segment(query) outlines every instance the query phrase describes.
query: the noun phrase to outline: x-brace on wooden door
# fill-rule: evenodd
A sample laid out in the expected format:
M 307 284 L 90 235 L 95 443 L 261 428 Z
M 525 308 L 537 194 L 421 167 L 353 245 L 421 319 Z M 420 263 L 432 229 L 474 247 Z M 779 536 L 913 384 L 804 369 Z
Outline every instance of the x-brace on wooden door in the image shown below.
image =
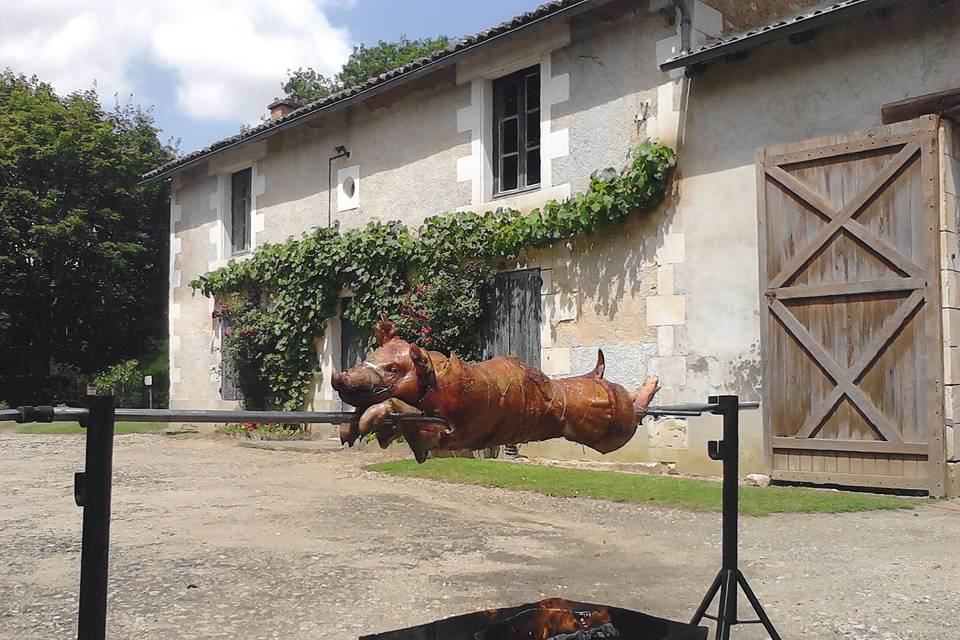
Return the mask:
M 774 479 L 857 486 L 926 489 L 936 496 L 943 493 L 942 349 L 940 316 L 937 118 L 925 117 L 910 122 L 763 150 L 758 155 L 758 188 L 766 440 Z

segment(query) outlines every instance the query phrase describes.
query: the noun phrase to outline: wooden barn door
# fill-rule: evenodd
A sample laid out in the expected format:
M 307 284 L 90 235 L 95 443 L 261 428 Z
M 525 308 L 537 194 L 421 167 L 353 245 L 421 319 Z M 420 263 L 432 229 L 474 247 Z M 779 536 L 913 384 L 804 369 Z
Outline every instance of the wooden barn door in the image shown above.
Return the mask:
M 513 356 L 537 368 L 541 366 L 540 357 L 541 345 L 540 341 L 541 307 L 540 295 L 542 282 L 539 268 L 498 273 L 494 283 L 491 300 L 484 331 L 484 359 L 500 356 Z
M 767 149 L 758 153 L 758 186 L 765 396 L 765 424 L 768 456 L 774 479 L 854 486 L 929 490 L 932 495 L 943 495 L 944 472 L 941 315 L 939 277 L 937 119 L 929 117 L 872 130 Z

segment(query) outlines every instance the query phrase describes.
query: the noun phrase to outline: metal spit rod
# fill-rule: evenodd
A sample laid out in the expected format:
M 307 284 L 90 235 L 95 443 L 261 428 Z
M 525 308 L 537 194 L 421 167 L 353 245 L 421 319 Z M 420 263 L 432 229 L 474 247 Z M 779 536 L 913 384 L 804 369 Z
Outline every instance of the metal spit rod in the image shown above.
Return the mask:
M 133 409 L 119 408 L 114 411 L 117 420 L 129 422 L 205 422 L 209 423 L 232 422 L 249 422 L 299 424 L 311 423 L 344 424 L 357 420 L 355 412 L 319 412 L 216 410 L 146 409 Z M 90 414 L 87 408 L 39 406 L 23 406 L 16 409 L 0 410 L 0 421 L 8 420 L 21 423 L 65 421 L 81 421 Z M 644 416 L 655 417 L 670 416 L 685 417 L 717 412 L 719 404 L 701 404 L 653 405 L 646 410 Z M 392 416 L 399 422 L 412 421 L 446 424 L 444 418 L 414 414 Z M 759 407 L 759 401 L 739 403 L 739 409 L 754 409 Z
M 129 422 L 159 422 L 174 421 L 217 422 L 236 422 L 323 423 L 338 424 L 350 422 L 356 417 L 354 412 L 324 412 L 197 410 L 161 409 L 136 409 L 116 408 L 115 416 Z M 32 422 L 79 421 L 90 414 L 88 409 L 77 407 L 23 406 L 16 409 L 0 409 L 0 421 Z M 699 415 L 718 411 L 721 405 L 714 403 L 700 404 L 652 405 L 643 413 L 648 416 L 665 415 Z M 395 415 L 401 421 L 441 421 L 443 419 L 419 414 Z M 739 409 L 757 409 L 761 404 L 756 401 L 739 402 Z
M 159 409 L 129 409 L 119 408 L 114 410 L 117 421 L 134 422 L 202 422 L 211 423 L 234 422 L 246 422 L 300 424 L 311 423 L 340 424 L 349 423 L 357 419 L 354 412 L 303 412 L 281 411 L 234 411 Z M 0 411 L 0 420 L 12 420 L 20 423 L 66 421 L 80 421 L 89 415 L 88 409 L 71 407 L 25 406 L 17 409 Z M 444 419 L 420 414 L 394 415 L 395 420 L 402 422 L 407 421 L 446 423 Z

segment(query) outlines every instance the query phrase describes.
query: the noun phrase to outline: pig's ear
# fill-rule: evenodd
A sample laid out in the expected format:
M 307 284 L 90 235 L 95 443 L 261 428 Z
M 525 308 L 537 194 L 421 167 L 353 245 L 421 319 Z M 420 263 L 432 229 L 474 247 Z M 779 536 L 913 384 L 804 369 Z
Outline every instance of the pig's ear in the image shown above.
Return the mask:
M 424 386 L 424 388 L 428 390 L 436 387 L 436 374 L 431 360 L 427 352 L 415 344 L 410 344 L 410 355 L 416 371 Z
M 383 345 L 396 337 L 397 331 L 395 324 L 388 318 L 386 314 L 381 314 L 380 320 L 375 328 L 375 336 L 379 345 Z

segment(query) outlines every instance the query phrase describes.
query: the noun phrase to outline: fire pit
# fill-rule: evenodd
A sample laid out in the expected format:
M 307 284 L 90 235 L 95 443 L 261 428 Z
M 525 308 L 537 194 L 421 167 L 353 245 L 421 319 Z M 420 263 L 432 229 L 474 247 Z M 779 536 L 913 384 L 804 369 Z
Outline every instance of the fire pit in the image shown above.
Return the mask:
M 502 609 L 493 609 L 457 616 L 405 629 L 364 636 L 359 640 L 605 640 L 609 639 L 636 640 L 706 640 L 707 628 L 680 623 L 617 607 L 570 601 L 557 597 L 538 602 Z

